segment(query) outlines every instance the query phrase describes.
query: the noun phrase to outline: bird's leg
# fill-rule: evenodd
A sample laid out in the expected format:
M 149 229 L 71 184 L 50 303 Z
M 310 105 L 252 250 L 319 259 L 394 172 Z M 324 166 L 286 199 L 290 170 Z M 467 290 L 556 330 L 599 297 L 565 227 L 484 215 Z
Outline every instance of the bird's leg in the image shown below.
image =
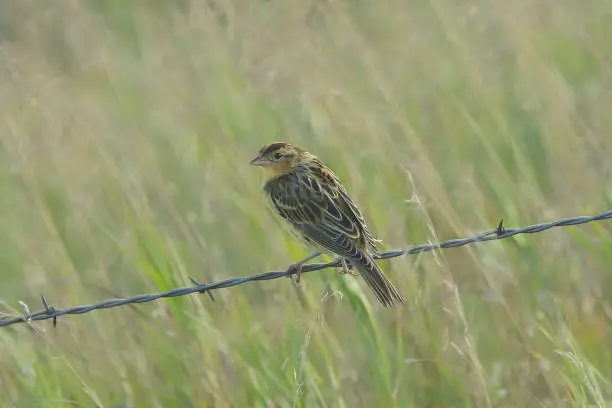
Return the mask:
M 341 265 L 341 269 L 339 273 L 342 275 L 349 273 L 353 276 L 357 276 L 358 274 L 359 273 L 352 272 L 353 266 L 353 265 L 344 258 L 340 258 Z
M 295 283 L 300 283 L 301 279 L 302 272 L 302 268 L 305 263 L 321 255 L 323 253 L 319 252 L 315 252 L 302 260 L 289 266 L 288 270 L 286 271 L 291 273 L 291 277 L 295 272 L 296 276 Z

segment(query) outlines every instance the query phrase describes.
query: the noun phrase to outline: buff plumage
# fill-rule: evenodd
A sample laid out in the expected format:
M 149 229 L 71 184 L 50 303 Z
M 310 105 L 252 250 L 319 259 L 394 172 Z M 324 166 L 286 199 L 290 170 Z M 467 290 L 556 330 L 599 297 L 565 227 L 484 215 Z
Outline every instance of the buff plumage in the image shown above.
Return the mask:
M 273 176 L 264 184 L 264 190 L 278 214 L 292 226 L 297 235 L 314 248 L 339 256 L 351 265 L 355 267 L 381 303 L 385 306 L 391 306 L 395 303 L 405 303 L 404 299 L 378 266 L 372 257 L 372 253 L 376 253 L 376 241 L 368 229 L 361 213 L 335 174 L 316 157 L 302 148 L 283 142 L 279 142 L 264 146 L 250 164 L 269 168 Z

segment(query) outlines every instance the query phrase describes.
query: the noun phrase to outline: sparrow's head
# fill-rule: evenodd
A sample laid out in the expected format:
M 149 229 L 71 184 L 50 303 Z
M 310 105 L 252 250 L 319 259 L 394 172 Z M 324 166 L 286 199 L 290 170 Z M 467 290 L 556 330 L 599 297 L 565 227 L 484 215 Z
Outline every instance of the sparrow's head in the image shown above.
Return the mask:
M 276 174 L 283 174 L 292 171 L 301 163 L 313 156 L 302 148 L 283 142 L 278 142 L 266 145 L 261 148 L 257 156 L 251 160 L 250 164 L 252 165 L 266 167 L 273 171 Z

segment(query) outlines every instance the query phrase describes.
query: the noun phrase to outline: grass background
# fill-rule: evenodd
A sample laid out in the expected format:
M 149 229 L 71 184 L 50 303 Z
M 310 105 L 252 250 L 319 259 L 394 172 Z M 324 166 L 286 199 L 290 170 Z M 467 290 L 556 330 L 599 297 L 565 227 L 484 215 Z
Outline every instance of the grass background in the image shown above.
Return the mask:
M 310 253 L 281 228 L 266 207 L 261 188 L 265 175 L 247 163 L 261 145 L 281 139 L 303 145 L 326 161 L 344 181 L 386 249 L 462 236 L 493 228 L 502 216 L 507 226 L 521 226 L 568 216 L 593 214 L 612 207 L 612 51 L 612 3 L 603 0 L 516 2 L 489 0 L 407 2 L 398 0 L 134 1 L 105 0 L 40 2 L 0 1 L 0 313 L 22 314 L 21 301 L 38 311 L 40 293 L 59 308 L 189 285 L 188 274 L 205 282 L 282 268 Z M 61 318 L 55 331 L 49 321 L 0 329 L 0 407 L 18 407 L 597 407 L 612 406 L 612 253 L 610 224 L 604 222 L 387 261 L 383 265 L 409 301 L 405 308 L 382 310 L 360 280 L 326 271 L 306 275 L 298 290 L 286 278 L 216 291 L 216 303 L 204 296 L 191 296 Z

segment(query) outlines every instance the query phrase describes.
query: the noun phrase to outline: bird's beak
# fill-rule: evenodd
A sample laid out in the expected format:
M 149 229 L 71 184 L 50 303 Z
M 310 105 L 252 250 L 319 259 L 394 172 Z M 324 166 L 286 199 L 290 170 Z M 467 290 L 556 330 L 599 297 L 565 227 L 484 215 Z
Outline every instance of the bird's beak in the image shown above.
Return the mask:
M 270 161 L 259 154 L 250 161 L 250 164 L 256 166 L 264 166 L 270 163 Z

